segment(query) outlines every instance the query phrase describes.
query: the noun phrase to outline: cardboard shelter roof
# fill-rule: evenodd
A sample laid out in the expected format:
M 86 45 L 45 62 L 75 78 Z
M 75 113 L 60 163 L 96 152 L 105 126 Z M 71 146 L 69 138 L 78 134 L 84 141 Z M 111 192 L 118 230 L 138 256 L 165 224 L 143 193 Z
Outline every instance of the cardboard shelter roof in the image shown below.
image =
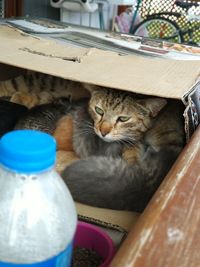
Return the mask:
M 200 61 L 184 60 L 177 60 L 158 58 L 146 57 L 139 55 L 127 55 L 123 56 L 113 52 L 100 50 L 93 48 L 80 48 L 68 46 L 57 42 L 55 40 L 33 36 L 25 33 L 17 29 L 7 25 L 0 25 L 0 62 L 22 68 L 29 69 L 76 81 L 85 82 L 113 88 L 122 89 L 148 95 L 154 95 L 162 97 L 181 99 L 192 87 L 200 77 Z

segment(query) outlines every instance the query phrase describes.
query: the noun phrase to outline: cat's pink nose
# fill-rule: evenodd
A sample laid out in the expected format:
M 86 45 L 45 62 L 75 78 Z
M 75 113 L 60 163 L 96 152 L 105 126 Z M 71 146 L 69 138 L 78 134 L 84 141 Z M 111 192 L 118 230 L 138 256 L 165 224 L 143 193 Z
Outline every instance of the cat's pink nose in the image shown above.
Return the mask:
M 111 124 L 105 121 L 103 122 L 102 123 L 100 127 L 100 131 L 103 137 L 107 135 L 109 133 L 110 133 L 112 127 Z

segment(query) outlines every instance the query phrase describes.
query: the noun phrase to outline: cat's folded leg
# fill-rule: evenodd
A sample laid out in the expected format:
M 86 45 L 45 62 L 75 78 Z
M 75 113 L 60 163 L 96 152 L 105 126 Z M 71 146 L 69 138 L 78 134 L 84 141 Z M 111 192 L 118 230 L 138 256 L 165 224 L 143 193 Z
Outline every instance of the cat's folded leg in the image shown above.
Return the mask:
M 138 143 L 132 145 L 128 147 L 125 147 L 123 150 L 122 154 L 122 158 L 128 162 L 130 164 L 134 164 L 138 162 L 141 158 L 145 151 L 146 146 L 142 144 L 138 142 Z
M 172 165 L 179 153 L 173 151 L 173 147 L 164 147 L 157 151 L 150 147 L 146 151 L 143 159 L 138 162 L 131 165 L 119 157 L 117 158 L 101 156 L 95 156 L 80 160 L 78 160 L 64 170 L 61 175 L 70 190 L 75 201 L 94 206 L 113 209 L 124 210 L 130 210 L 140 212 L 145 208 L 148 202 L 160 184 Z
M 140 166 L 136 166 L 130 168 L 126 162 L 120 158 L 105 157 L 101 156 L 97 157 L 93 156 L 86 159 L 76 161 L 66 168 L 61 174 L 64 180 L 72 194 L 74 200 L 86 204 L 98 207 L 122 210 L 128 210 L 141 211 L 146 201 L 146 195 L 143 193 L 144 183 L 146 175 Z

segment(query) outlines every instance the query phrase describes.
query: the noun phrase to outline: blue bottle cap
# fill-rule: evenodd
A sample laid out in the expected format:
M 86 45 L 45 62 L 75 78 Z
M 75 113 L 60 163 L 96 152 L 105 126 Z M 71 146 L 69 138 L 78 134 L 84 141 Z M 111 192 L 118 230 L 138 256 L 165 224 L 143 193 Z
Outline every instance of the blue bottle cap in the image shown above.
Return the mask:
M 42 171 L 51 167 L 54 165 L 56 156 L 56 142 L 54 138 L 48 134 L 39 131 L 31 130 L 16 130 L 8 133 L 3 136 L 0 141 L 0 163 L 6 167 L 13 170 L 20 172 L 27 173 L 33 173 Z

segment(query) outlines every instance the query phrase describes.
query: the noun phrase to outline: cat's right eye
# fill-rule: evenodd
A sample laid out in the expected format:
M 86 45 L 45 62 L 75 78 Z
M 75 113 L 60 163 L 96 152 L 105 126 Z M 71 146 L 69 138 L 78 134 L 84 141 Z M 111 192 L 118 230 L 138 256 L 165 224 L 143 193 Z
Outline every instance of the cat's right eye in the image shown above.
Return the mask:
M 95 109 L 96 113 L 100 115 L 101 116 L 105 115 L 104 114 L 104 111 L 100 108 L 97 106 L 95 106 Z
M 125 116 L 122 116 L 118 117 L 117 121 L 124 122 L 128 121 L 130 118 L 131 117 Z

